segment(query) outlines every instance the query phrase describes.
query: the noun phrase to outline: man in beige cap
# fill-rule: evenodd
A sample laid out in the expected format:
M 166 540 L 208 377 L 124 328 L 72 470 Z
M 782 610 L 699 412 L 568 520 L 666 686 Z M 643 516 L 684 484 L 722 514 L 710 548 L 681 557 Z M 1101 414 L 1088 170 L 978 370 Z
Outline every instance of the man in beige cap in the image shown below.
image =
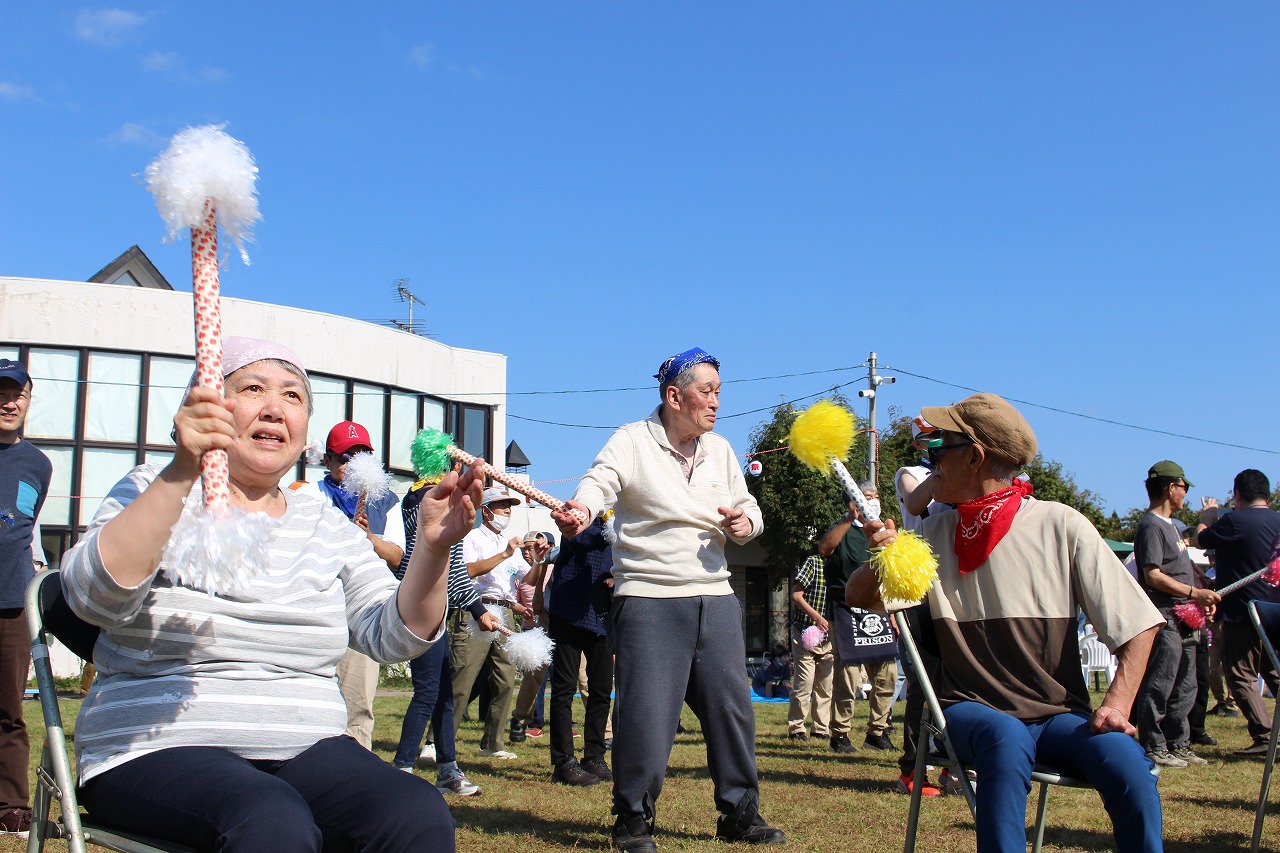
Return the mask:
M 1113 821 L 1117 847 L 1120 851 L 1161 851 L 1162 813 L 1152 765 L 1134 739 L 1129 717 L 1154 637 L 1163 619 L 1087 519 L 1067 505 L 1031 498 L 1031 487 L 1014 476 L 1037 455 L 1036 437 L 1020 413 L 996 394 L 977 394 L 950 406 L 923 408 L 922 419 L 941 430 L 941 442 L 929 448 L 933 499 L 956 505 L 956 510 L 930 514 L 919 528 L 939 557 L 938 578 L 926 597 L 943 664 L 935 685 L 959 759 L 979 774 L 977 824 L 979 850 L 1025 851 L 1025 803 L 1033 765 L 1042 761 L 1096 786 Z M 1118 672 L 1100 706 L 1094 710 L 1080 669 L 1075 616 L 1082 607 L 1100 636 L 1119 658 Z M 875 570 L 865 566 L 852 576 L 846 591 L 849 604 L 866 608 L 883 606 Z M 866 525 L 872 546 L 890 543 L 896 532 L 893 521 Z

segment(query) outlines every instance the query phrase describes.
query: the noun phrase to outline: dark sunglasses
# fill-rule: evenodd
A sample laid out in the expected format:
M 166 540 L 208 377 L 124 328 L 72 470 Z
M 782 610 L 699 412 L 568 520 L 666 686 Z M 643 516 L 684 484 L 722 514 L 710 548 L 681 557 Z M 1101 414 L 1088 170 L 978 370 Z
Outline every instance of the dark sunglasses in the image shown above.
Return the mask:
M 941 455 L 946 451 L 953 449 L 967 447 L 973 445 L 972 440 L 954 444 L 945 444 L 934 447 L 928 447 L 926 451 L 929 461 L 936 466 L 939 463 Z

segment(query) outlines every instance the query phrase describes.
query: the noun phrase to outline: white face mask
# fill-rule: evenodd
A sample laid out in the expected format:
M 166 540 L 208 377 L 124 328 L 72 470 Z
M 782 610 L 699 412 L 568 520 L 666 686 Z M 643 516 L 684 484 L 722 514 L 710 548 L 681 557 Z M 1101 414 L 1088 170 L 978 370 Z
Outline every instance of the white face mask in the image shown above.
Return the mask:
M 496 531 L 501 532 L 506 529 L 510 522 L 510 518 L 511 517 L 494 513 L 489 523 Z
M 872 513 L 876 519 L 879 519 L 881 511 L 881 504 L 879 498 L 868 498 L 867 503 Z

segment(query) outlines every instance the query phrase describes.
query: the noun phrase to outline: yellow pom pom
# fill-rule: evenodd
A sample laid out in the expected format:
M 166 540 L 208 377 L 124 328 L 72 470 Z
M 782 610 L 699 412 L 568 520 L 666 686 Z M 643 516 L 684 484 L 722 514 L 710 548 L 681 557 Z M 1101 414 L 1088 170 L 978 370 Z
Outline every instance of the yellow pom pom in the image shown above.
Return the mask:
M 848 455 L 853 443 L 855 431 L 854 417 L 846 408 L 823 399 L 798 415 L 789 434 L 788 441 L 791 452 L 806 466 L 822 474 L 830 473 L 832 458 L 843 459 Z
M 872 556 L 872 563 L 882 586 L 882 595 L 885 600 L 895 600 L 915 602 L 922 599 L 936 579 L 938 564 L 936 556 L 923 538 L 909 531 L 898 531 L 894 542 Z

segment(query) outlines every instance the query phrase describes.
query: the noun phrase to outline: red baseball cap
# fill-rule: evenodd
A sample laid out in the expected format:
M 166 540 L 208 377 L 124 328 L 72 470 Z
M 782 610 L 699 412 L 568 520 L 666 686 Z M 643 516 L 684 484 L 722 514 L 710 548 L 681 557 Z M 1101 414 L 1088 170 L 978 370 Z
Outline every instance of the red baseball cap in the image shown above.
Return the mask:
M 351 421 L 344 421 L 335 425 L 329 432 L 326 443 L 326 449 L 331 452 L 338 453 L 344 453 L 353 447 L 366 447 L 372 449 L 373 445 L 369 433 L 366 428 L 359 424 Z

